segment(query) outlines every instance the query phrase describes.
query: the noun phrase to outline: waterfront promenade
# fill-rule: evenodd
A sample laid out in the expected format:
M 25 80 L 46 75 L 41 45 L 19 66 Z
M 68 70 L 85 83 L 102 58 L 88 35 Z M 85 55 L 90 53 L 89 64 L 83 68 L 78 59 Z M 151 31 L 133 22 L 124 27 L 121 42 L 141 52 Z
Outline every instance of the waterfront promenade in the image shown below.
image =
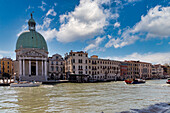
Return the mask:
M 75 83 L 64 83 L 53 85 L 43 85 L 39 87 L 22 88 L 0 87 L 0 112 L 24 112 L 28 111 L 33 112 L 46 112 L 69 113 L 101 113 L 102 111 L 105 113 L 112 113 L 125 111 L 129 111 L 132 109 L 142 109 L 154 104 L 163 102 L 168 103 L 170 99 L 170 85 L 166 84 L 166 79 L 162 80 L 147 80 L 145 84 L 129 85 L 126 84 L 122 81 L 114 82 L 92 83 L 81 83 L 83 84 Z

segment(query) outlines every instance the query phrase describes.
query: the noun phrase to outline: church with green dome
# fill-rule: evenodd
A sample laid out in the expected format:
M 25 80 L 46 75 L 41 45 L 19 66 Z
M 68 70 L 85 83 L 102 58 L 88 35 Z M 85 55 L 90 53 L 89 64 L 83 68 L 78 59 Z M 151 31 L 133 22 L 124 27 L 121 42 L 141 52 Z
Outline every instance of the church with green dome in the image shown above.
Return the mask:
M 17 67 L 16 75 L 18 76 L 21 81 L 25 81 L 23 80 L 29 81 L 33 81 L 33 80 L 42 82 L 47 80 L 47 76 L 48 67 L 47 69 L 48 50 L 47 44 L 44 38 L 41 34 L 36 31 L 36 23 L 31 13 L 31 17 L 28 22 L 29 31 L 26 31 L 20 34 L 20 35 L 18 38 L 16 45 L 16 51 L 15 49 L 16 55 L 16 62 L 17 62 L 15 67 Z

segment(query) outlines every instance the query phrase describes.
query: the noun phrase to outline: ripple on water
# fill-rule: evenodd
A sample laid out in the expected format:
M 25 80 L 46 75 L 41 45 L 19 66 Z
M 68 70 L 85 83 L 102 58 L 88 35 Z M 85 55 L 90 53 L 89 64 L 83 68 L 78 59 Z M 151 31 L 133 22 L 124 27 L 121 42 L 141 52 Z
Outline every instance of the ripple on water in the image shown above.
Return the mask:
M 30 110 L 33 112 L 47 112 L 74 113 L 78 113 L 82 112 L 93 113 L 97 112 L 101 113 L 102 111 L 106 113 L 111 113 L 116 112 L 127 111 L 131 109 L 140 109 L 155 103 L 163 102 L 167 102 L 170 98 L 169 93 L 170 95 L 170 89 L 169 85 L 166 85 L 166 80 L 155 80 L 153 81 L 148 81 L 144 84 L 131 85 L 127 85 L 123 82 L 88 83 L 81 84 L 75 83 L 68 83 L 52 85 L 43 85 L 39 87 L 33 88 L 20 88 L 0 87 L 0 112 L 8 112 L 12 111 L 17 112 L 25 112 Z

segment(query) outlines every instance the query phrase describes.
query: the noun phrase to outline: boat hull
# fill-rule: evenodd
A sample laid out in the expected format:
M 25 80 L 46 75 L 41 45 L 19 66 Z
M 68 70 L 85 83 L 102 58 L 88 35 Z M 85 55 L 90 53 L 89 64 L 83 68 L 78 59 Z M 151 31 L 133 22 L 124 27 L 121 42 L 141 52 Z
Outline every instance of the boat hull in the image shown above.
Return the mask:
M 170 82 L 168 81 L 165 83 L 170 84 Z
M 141 84 L 145 83 L 145 80 L 125 80 L 125 83 L 128 84 Z
M 37 87 L 41 85 L 41 83 L 26 83 L 22 84 L 18 83 L 20 84 L 16 83 L 11 83 L 10 86 L 13 87 Z

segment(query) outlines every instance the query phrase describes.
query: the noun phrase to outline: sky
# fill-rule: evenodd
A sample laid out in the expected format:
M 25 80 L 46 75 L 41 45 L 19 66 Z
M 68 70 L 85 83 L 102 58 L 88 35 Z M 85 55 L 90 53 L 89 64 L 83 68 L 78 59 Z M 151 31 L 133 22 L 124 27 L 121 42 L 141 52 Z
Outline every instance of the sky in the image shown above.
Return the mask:
M 19 35 L 24 31 L 28 30 L 28 23 L 27 23 L 30 18 L 30 13 L 33 12 L 33 17 L 36 22 L 36 31 L 42 34 L 47 42 L 48 50 L 50 56 L 57 53 L 63 56 L 72 50 L 75 51 L 85 51 L 89 53 L 89 57 L 93 55 L 97 55 L 101 58 L 116 60 L 138 60 L 155 64 L 159 64 L 170 63 L 170 53 L 169 49 L 170 45 L 170 4 L 169 0 L 42 0 L 0 0 L 0 58 L 5 57 L 10 57 L 15 60 L 16 55 L 15 53 L 16 43 Z

